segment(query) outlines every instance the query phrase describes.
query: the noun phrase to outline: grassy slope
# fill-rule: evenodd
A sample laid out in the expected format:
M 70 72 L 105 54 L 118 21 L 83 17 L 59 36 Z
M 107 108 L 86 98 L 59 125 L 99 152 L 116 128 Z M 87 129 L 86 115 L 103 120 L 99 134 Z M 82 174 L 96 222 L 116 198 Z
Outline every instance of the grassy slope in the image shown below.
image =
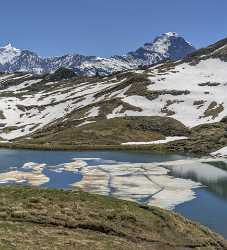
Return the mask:
M 176 142 L 169 143 L 165 148 L 169 151 L 186 152 L 193 153 L 201 155 L 206 155 L 219 149 L 227 145 L 227 123 L 224 119 L 223 121 L 217 123 L 200 125 L 191 129 L 191 133 L 189 139 L 187 140 Z
M 0 147 L 36 149 L 59 150 L 97 150 L 101 149 L 108 150 L 129 150 L 133 149 L 140 150 L 146 150 L 169 151 L 181 153 L 187 153 L 201 155 L 206 155 L 219 149 L 227 145 L 227 121 L 223 119 L 224 120 L 218 123 L 200 125 L 190 130 L 186 128 L 183 124 L 171 118 L 165 117 L 122 117 L 118 118 L 98 120 L 94 123 L 87 124 L 83 126 L 79 127 L 69 123 L 65 124 L 59 124 L 55 126 L 47 127 L 31 135 L 29 139 L 23 137 L 15 140 L 8 144 L 6 143 L 0 143 Z M 167 136 L 187 136 L 189 140 L 182 140 L 166 144 L 154 145 L 120 145 L 124 142 L 141 141 L 149 141 L 163 139 Z
M 207 229 L 189 221 L 178 215 L 156 208 L 143 206 L 130 202 L 117 200 L 113 198 L 90 194 L 78 191 L 73 192 L 57 190 L 46 190 L 22 187 L 0 187 L 0 249 L 84 249 L 156 249 L 163 250 L 180 249 L 184 250 L 189 249 L 227 249 L 227 246 L 223 239 Z
M 141 150 L 141 146 L 123 146 L 120 144 L 124 142 L 143 141 L 150 141 L 163 139 L 167 136 L 184 136 L 189 134 L 189 130 L 181 123 L 171 118 L 165 117 L 120 117 L 122 118 L 105 119 L 79 127 L 76 126 L 69 123 L 65 124 L 58 124 L 57 126 L 47 127 L 31 135 L 30 139 L 25 138 L 21 138 L 14 141 L 13 144 L 4 144 L 1 146 L 41 149 L 39 148 L 48 149 L 115 149 L 133 149 L 137 148 Z M 160 146 L 148 145 L 142 149 L 160 149 Z

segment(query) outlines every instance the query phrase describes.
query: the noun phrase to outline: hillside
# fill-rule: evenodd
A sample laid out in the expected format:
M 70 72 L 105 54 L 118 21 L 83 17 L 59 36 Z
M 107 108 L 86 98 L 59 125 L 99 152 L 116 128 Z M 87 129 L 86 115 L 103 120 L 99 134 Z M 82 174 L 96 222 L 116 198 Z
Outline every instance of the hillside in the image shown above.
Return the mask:
M 143 70 L 132 70 L 103 77 L 79 77 L 69 73 L 65 74 L 63 69 L 53 74 L 39 76 L 23 73 L 9 73 L 0 75 L 0 102 L 1 110 L 0 135 L 6 147 L 7 143 L 13 146 L 12 142 L 18 146 L 52 148 L 59 148 L 102 147 L 113 147 L 124 148 L 129 147 L 137 142 L 148 143 L 171 137 L 175 137 L 179 140 L 160 145 L 163 149 L 206 154 L 217 150 L 227 145 L 227 123 L 225 118 L 227 114 L 227 104 L 225 93 L 227 86 L 226 60 L 227 50 L 227 41 L 223 40 L 205 49 L 201 49 L 182 60 L 166 62 Z
M 123 201 L 108 197 L 85 193 L 78 191 L 44 190 L 25 187 L 0 187 L 1 206 L 0 217 L 0 249 L 35 249 L 101 249 L 125 249 L 141 249 L 184 250 L 188 249 L 221 250 L 227 249 L 227 244 L 224 239 L 209 230 L 174 213 L 168 212 L 157 208 L 139 205 L 131 202 Z

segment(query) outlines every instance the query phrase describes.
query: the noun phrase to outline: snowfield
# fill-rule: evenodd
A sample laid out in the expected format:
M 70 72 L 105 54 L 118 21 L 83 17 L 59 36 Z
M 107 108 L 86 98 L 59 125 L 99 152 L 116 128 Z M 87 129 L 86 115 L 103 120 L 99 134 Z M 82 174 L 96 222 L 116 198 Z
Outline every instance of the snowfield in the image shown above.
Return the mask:
M 210 59 L 205 61 L 201 61 L 198 65 L 192 66 L 186 63 L 181 64 L 173 69 L 172 72 L 162 73 L 158 73 L 158 69 L 154 69 L 152 73 L 157 75 L 149 78 L 152 83 L 148 88 L 151 91 L 181 91 L 187 94 L 176 95 L 168 94 L 162 94 L 154 100 L 148 100 L 147 97 L 134 95 L 125 97 L 123 101 L 133 106 L 141 108 L 142 112 L 132 111 L 127 111 L 121 114 L 114 112 L 109 118 L 120 116 L 165 116 L 165 114 L 161 111 L 168 106 L 168 110 L 174 112 L 174 114 L 170 116 L 182 122 L 182 123 L 191 128 L 200 124 L 217 122 L 227 115 L 227 101 L 226 97 L 227 85 L 227 62 L 224 62 L 219 59 Z M 205 115 L 205 112 L 213 102 L 213 106 L 211 110 L 220 107 L 224 109 L 214 117 Z

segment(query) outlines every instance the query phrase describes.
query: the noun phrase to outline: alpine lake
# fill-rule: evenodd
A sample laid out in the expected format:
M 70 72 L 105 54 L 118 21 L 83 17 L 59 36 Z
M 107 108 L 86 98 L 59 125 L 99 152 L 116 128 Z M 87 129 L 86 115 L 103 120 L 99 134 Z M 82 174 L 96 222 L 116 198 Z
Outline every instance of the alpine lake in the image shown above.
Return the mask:
M 136 202 L 159 207 L 175 211 L 190 219 L 200 223 L 221 234 L 227 239 L 227 219 L 226 215 L 227 207 L 227 159 L 207 157 L 201 158 L 193 158 L 185 155 L 181 155 L 141 151 L 43 151 L 0 149 L 0 185 L 29 185 L 44 188 L 71 189 L 81 189 L 87 192 L 91 192 L 111 196 Z

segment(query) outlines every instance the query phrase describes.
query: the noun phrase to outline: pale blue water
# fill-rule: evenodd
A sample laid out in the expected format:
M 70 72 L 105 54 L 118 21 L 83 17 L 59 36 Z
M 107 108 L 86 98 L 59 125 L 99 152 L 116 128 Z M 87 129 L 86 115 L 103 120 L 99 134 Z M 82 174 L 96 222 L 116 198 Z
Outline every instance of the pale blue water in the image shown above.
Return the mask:
M 165 160 L 173 160 L 182 159 L 186 158 L 183 156 L 172 154 L 152 153 L 148 152 L 132 151 L 123 151 L 125 152 L 119 151 L 46 151 L 24 150 L 16 150 L 0 149 L 0 171 L 6 169 L 10 167 L 17 167 L 27 162 L 46 163 L 51 165 L 64 163 L 66 162 L 70 162 L 72 158 L 77 158 L 75 157 L 84 158 L 101 158 L 105 160 L 113 160 L 123 162 L 150 162 L 161 162 Z M 94 164 L 96 162 L 90 161 Z
M 105 163 L 105 160 L 112 160 L 120 162 L 155 162 L 161 162 L 165 160 L 175 160 L 185 158 L 182 156 L 171 154 L 150 153 L 129 151 L 125 152 L 111 151 L 45 151 L 23 150 L 16 150 L 0 149 L 0 172 L 4 172 L 9 171 L 10 166 L 15 168 L 22 167 L 26 162 L 45 163 L 50 166 L 57 165 L 72 161 L 72 158 L 101 158 Z M 71 184 L 82 179 L 81 173 L 72 173 L 64 171 L 60 173 L 54 172 L 48 169 L 44 169 L 43 173 L 50 178 L 50 181 L 42 186 L 52 188 L 69 188 Z M 94 160 L 87 161 L 89 165 L 95 165 L 98 163 Z M 23 171 L 31 171 L 27 170 L 23 169 Z M 101 163 L 99 160 L 99 164 Z
M 122 152 L 116 151 L 78 151 L 74 152 L 70 151 L 43 151 L 21 150 L 16 150 L 0 149 L 0 172 L 8 172 L 10 167 L 18 168 L 27 162 L 44 163 L 51 166 L 73 161 L 72 158 L 101 158 L 106 165 L 106 160 L 111 160 L 121 162 L 144 163 L 168 161 L 181 159 L 185 159 L 186 156 L 172 154 L 168 154 L 134 151 L 126 151 Z M 183 203 L 174 209 L 186 217 L 208 226 L 215 231 L 227 238 L 227 179 L 219 179 L 215 181 L 204 181 L 207 183 L 201 183 L 207 186 L 195 190 L 197 198 L 191 201 Z M 57 188 L 69 188 L 71 183 L 81 180 L 82 177 L 80 173 L 73 173 L 64 171 L 60 173 L 54 172 L 49 169 L 44 169 L 43 173 L 49 177 L 50 181 L 42 186 L 44 187 Z M 194 173 L 184 174 L 173 171 L 171 174 L 177 177 L 198 181 L 198 176 Z M 96 165 L 98 161 L 92 160 L 88 161 L 89 165 Z M 221 165 L 222 169 L 226 167 Z

